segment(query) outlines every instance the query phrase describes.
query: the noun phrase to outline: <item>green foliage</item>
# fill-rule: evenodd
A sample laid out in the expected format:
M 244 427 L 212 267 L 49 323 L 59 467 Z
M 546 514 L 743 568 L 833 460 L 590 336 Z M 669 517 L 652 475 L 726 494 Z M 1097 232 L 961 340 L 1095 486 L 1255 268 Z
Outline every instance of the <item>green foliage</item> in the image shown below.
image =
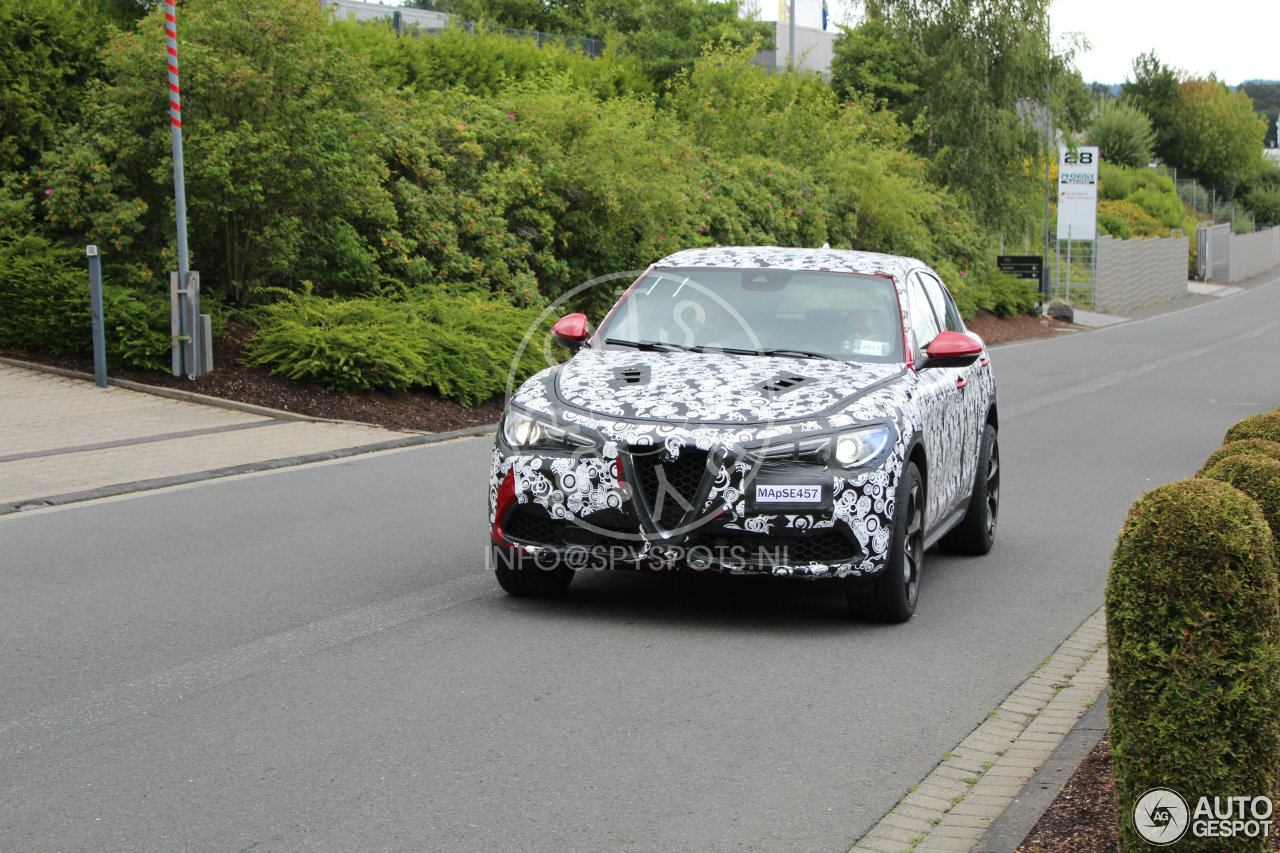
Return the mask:
M 1112 746 L 1122 850 L 1132 853 L 1149 849 L 1134 830 L 1132 812 L 1136 799 L 1152 786 L 1166 786 L 1190 796 L 1270 795 L 1275 789 L 1277 767 L 1280 762 L 1280 731 L 1275 724 L 1280 707 L 1280 612 L 1271 534 L 1257 503 L 1236 488 L 1208 478 L 1163 485 L 1138 501 L 1130 511 L 1115 551 L 1106 594 Z M 1198 851 L 1222 850 L 1222 840 L 1185 836 L 1178 847 Z M 1230 849 L 1267 850 L 1266 838 Z
M 469 96 L 497 97 L 515 84 L 530 83 L 590 93 L 599 98 L 654 94 L 654 84 L 645 74 L 635 53 L 611 51 L 594 60 L 575 50 L 554 44 L 539 45 L 535 40 L 480 30 L 473 35 L 462 29 L 452 29 L 432 36 L 397 38 L 391 28 L 380 22 L 338 21 L 326 32 L 326 39 L 337 48 L 346 50 L 365 58 L 385 87 L 395 88 L 405 87 L 422 97 L 443 89 L 462 88 Z
M 88 274 L 83 250 L 57 247 L 38 235 L 11 239 L 0 238 L 0 346 L 48 351 L 55 354 L 92 352 L 92 330 L 90 320 Z M 108 367 L 169 369 L 170 363 L 169 307 L 167 298 L 111 283 L 114 276 L 104 274 L 103 313 Z
M 1246 418 L 1229 428 L 1224 437 L 1224 443 L 1251 438 L 1258 438 L 1270 441 L 1280 441 L 1280 410 L 1256 415 Z
M 1077 89 L 1080 97 L 1072 100 L 1073 108 L 1055 111 L 1076 121 L 1084 96 L 1083 83 L 1068 73 L 1065 57 L 1049 54 L 1047 8 L 1045 0 L 878 0 L 867 4 L 867 21 L 838 38 L 833 61 L 833 84 L 840 93 L 856 93 L 880 99 L 914 130 L 913 149 L 928 159 L 932 178 L 960 195 L 989 229 L 1019 234 L 1034 220 L 1042 173 L 1032 166 L 1044 154 L 1043 129 L 1023 117 L 1025 103 L 1044 104 L 1046 76 L 1053 75 L 1060 90 Z
M 1257 187 L 1248 192 L 1244 200 L 1246 207 L 1260 225 L 1269 226 L 1280 225 L 1280 188 L 1273 188 Z
M 387 172 L 376 151 L 388 99 L 360 59 L 326 44 L 327 12 L 309 0 L 193 0 L 183 6 L 182 39 L 185 167 L 192 263 L 209 286 L 244 304 L 263 286 L 313 274 L 331 292 L 364 292 L 391 281 L 385 268 L 397 258 L 394 211 L 383 184 Z M 155 45 L 163 43 L 161 7 L 158 3 L 136 31 L 112 39 L 105 53 L 104 82 L 92 88 L 83 118 L 44 159 L 38 180 L 53 191 L 43 198 L 50 230 L 74 242 L 97 242 L 131 252 L 138 282 L 154 279 L 153 269 L 172 269 L 172 171 L 165 88 L 156 85 Z
M 1138 108 L 1122 100 L 1109 99 L 1102 102 L 1086 136 L 1088 144 L 1098 146 L 1102 160 L 1116 165 L 1137 168 L 1145 167 L 1153 156 L 1154 136 L 1150 119 Z
M 1231 440 L 1211 454 L 1198 472 L 1196 476 L 1201 476 L 1220 461 L 1232 456 L 1249 454 L 1267 457 L 1280 461 L 1280 441 L 1273 441 L 1257 438 Z
M 611 47 L 631 52 L 653 87 L 660 88 L 679 72 L 691 66 L 708 42 L 741 47 L 752 45 L 772 46 L 774 25 L 741 17 L 738 0 L 648 0 L 644 4 L 627 0 L 590 0 L 583 2 L 560 0 L 440 0 L 432 5 L 461 19 L 512 28 L 607 40 Z
M 1220 459 L 1201 476 L 1229 484 L 1243 492 L 1257 503 L 1273 534 L 1273 544 L 1280 546 L 1280 510 L 1280 460 L 1255 453 L 1231 455 Z M 1280 567 L 1280 549 L 1275 552 L 1276 565 Z
M 83 92 L 90 81 L 100 73 L 99 49 L 106 39 L 112 19 L 109 4 L 92 0 L 28 0 L 0 4 L 0 174 L 27 168 L 37 160 L 41 151 L 50 145 L 63 126 L 75 120 L 83 102 Z
M 1166 162 L 1180 171 L 1193 175 L 1222 191 L 1232 192 L 1242 176 L 1246 175 L 1257 160 L 1266 131 L 1265 122 L 1253 112 L 1252 103 L 1244 93 L 1231 91 L 1225 84 L 1211 78 L 1207 80 L 1191 79 L 1181 83 L 1173 110 L 1176 132 L 1166 149 Z
M 542 346 L 550 322 L 539 323 L 539 312 L 472 297 L 434 297 L 419 295 L 408 298 L 378 297 L 348 300 L 325 299 L 312 295 L 308 285 L 302 293 L 287 294 L 285 300 L 253 310 L 259 329 L 250 353 L 250 362 L 270 367 L 272 372 L 339 391 L 403 390 L 426 387 L 465 406 L 479 404 L 506 390 L 509 373 L 517 384 L 545 365 Z M 531 344 L 516 362 L 516 354 L 526 334 L 531 334 Z
M 1166 159 L 1176 131 L 1175 105 L 1179 97 L 1179 77 L 1176 71 L 1159 60 L 1154 52 L 1142 53 L 1133 60 L 1133 81 L 1126 81 L 1122 87 L 1123 98 L 1147 116 L 1150 120 L 1155 139 L 1154 144 L 1156 154 Z
M 1236 89 L 1246 94 L 1251 100 L 1255 111 L 1266 119 L 1268 126 L 1264 144 L 1274 148 L 1277 144 L 1277 118 L 1280 114 L 1280 83 L 1272 81 L 1247 81 Z
M 1179 199 L 1172 180 L 1166 176 L 1156 174 L 1152 169 L 1123 167 L 1104 162 L 1100 166 L 1098 217 L 1099 226 L 1103 232 L 1118 239 L 1129 239 L 1135 237 L 1168 237 L 1171 229 L 1182 229 L 1187 235 L 1194 232 L 1196 221 L 1195 216 Z
M 869 18 L 853 28 L 841 27 L 841 34 L 834 43 L 831 67 L 831 85 L 841 98 L 868 97 L 883 105 L 907 124 L 913 123 L 922 109 L 920 71 L 924 63 L 918 43 L 909 38 L 896 36 L 883 19 Z

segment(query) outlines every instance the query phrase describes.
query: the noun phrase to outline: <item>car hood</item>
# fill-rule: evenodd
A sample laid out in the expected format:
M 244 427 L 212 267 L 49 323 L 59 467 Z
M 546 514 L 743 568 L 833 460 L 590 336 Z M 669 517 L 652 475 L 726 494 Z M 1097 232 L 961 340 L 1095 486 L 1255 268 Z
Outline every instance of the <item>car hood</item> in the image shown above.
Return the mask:
M 551 386 L 559 403 L 600 416 L 631 420 L 717 424 L 743 424 L 806 418 L 833 413 L 887 380 L 904 373 L 903 364 L 869 364 L 833 360 L 733 355 L 718 353 L 661 353 L 587 350 L 552 371 Z

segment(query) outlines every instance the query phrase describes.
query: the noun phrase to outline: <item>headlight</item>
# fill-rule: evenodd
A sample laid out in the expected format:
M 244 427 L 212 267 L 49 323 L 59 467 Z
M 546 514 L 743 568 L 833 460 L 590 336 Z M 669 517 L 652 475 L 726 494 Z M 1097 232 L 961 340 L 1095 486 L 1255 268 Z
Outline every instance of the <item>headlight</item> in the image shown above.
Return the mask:
M 889 426 L 881 424 L 843 433 L 837 437 L 833 454 L 835 463 L 841 467 L 854 468 L 865 465 L 880 455 L 892 440 L 892 430 Z
M 537 448 L 572 451 L 577 448 L 594 446 L 594 442 L 587 438 L 525 413 L 517 411 L 509 411 L 504 415 L 502 429 L 503 438 L 509 446 L 515 449 L 524 449 Z

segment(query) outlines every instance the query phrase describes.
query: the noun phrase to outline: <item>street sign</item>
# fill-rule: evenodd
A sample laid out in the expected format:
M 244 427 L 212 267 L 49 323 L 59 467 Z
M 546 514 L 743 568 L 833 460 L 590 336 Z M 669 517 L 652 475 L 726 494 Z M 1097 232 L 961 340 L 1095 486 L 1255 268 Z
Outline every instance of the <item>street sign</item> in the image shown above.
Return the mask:
M 1041 293 L 1048 293 L 1047 269 L 1042 256 L 1035 256 L 997 255 L 997 267 L 1000 271 L 1014 276 L 1021 279 L 1038 281 Z
M 1096 240 L 1096 218 L 1099 148 L 1090 146 L 1083 146 L 1073 150 L 1060 145 L 1059 169 L 1057 239 L 1091 241 Z

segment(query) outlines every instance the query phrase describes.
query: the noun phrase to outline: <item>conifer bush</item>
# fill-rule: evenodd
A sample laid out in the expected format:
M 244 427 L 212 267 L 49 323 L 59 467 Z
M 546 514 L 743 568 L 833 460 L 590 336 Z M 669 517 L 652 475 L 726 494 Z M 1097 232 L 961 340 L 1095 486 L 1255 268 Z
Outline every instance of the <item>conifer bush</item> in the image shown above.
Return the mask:
M 1237 488 L 1213 479 L 1200 478 L 1168 484 L 1149 493 L 1133 505 L 1119 538 L 1106 591 L 1112 749 L 1122 850 L 1131 853 L 1150 849 L 1134 829 L 1133 808 L 1139 797 L 1154 786 L 1168 787 L 1182 794 L 1192 809 L 1200 796 L 1257 796 L 1274 794 L 1280 757 L 1278 677 L 1280 673 L 1280 613 L 1271 532 L 1256 502 Z M 1177 845 L 1183 851 L 1223 850 L 1223 838 L 1195 838 L 1190 832 Z M 1264 839 L 1230 841 L 1232 850 L 1265 850 L 1269 843 Z
M 1211 468 L 1219 462 L 1226 458 L 1239 455 L 1253 454 L 1280 460 L 1280 441 L 1275 441 L 1259 438 L 1247 438 L 1233 441 L 1229 441 L 1209 456 L 1195 476 L 1202 476 Z
M 1280 441 L 1280 410 L 1252 416 L 1241 421 L 1231 427 L 1224 436 L 1224 443 L 1249 438 L 1259 438 L 1271 441 Z
M 1246 494 L 1258 504 L 1275 540 L 1280 533 L 1280 460 L 1255 454 L 1233 455 L 1220 460 L 1205 472 L 1205 477 L 1230 484 Z M 1280 551 L 1274 555 L 1280 567 Z

